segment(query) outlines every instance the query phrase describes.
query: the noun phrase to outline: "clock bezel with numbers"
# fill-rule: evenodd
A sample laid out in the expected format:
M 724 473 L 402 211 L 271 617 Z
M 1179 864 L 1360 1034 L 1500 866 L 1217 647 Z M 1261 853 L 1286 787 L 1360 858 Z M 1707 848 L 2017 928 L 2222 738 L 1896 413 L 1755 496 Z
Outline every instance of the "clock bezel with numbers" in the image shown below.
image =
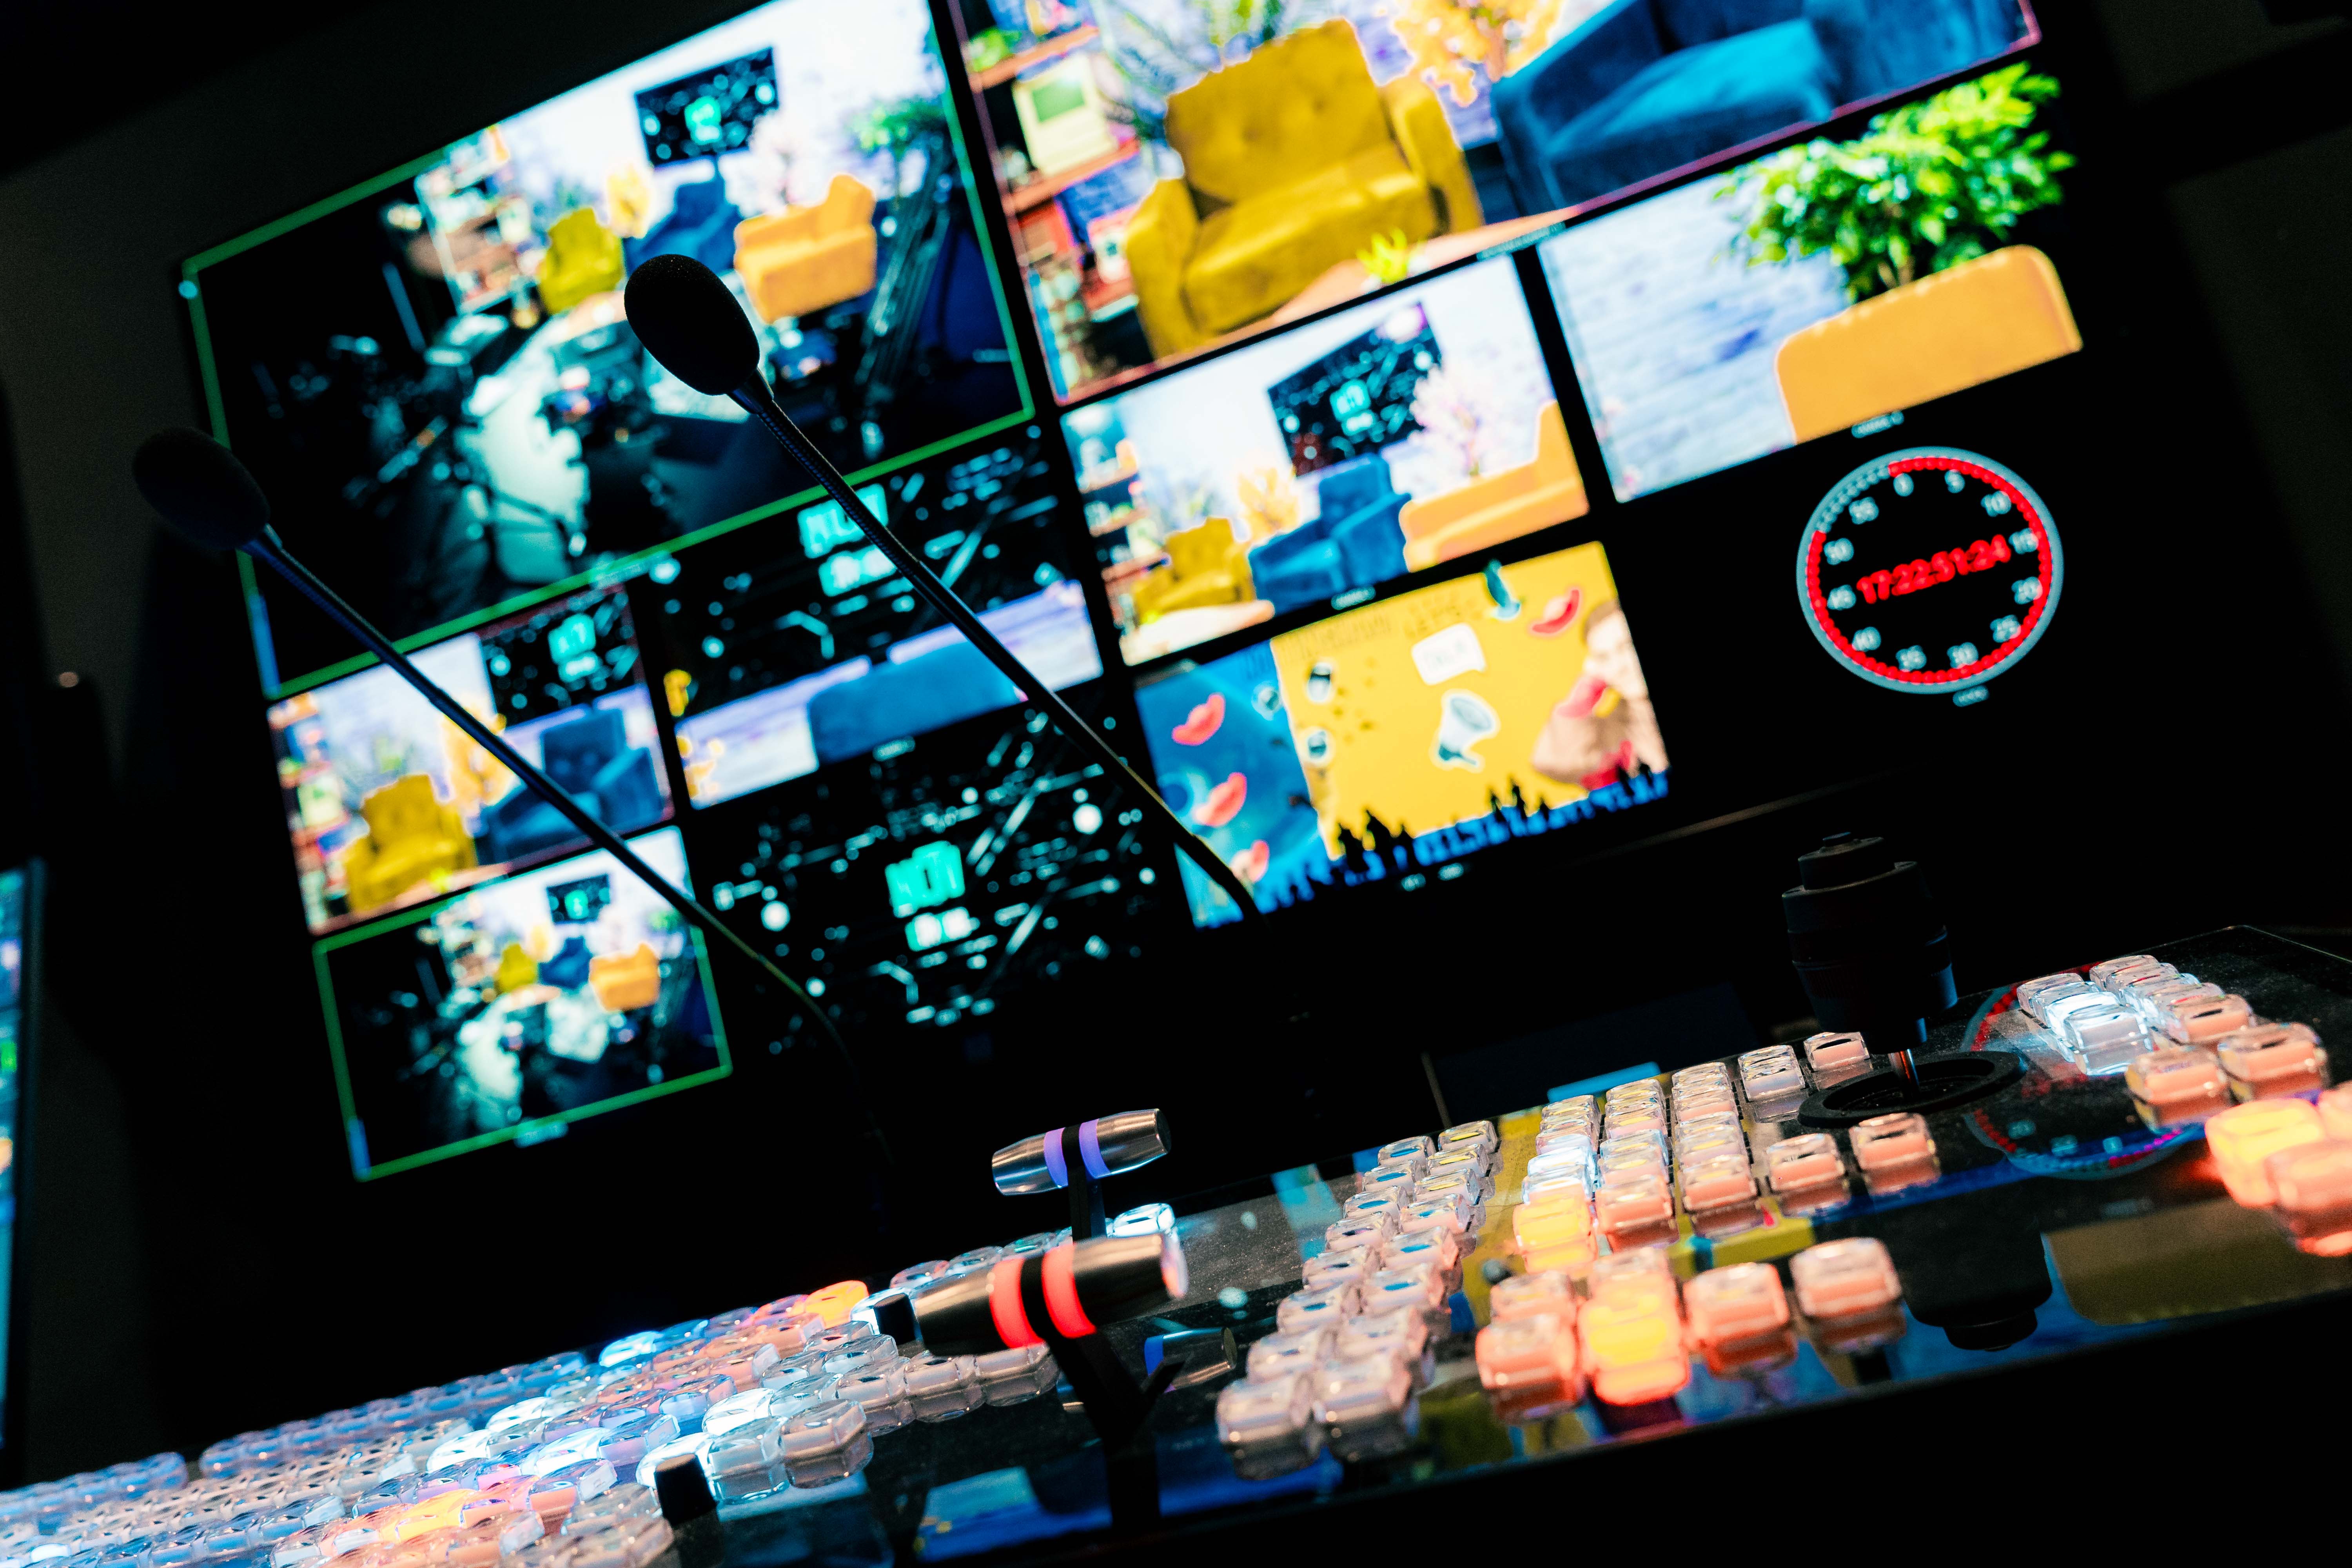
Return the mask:
M 1845 669 L 1882 688 L 1909 693 L 1954 695 L 1977 689 L 2012 667 L 2036 644 L 2051 621 L 2063 582 L 2063 549 L 2047 507 L 2021 477 L 1991 458 L 1957 448 L 1918 447 L 1887 453 L 1852 471 L 1821 500 L 1806 525 L 1796 557 L 1796 583 L 1801 607 L 1817 640 Z M 1891 649 L 1874 622 L 1894 613 L 1915 627 L 1926 612 L 1954 616 L 1945 633 Z M 1975 498 L 1975 509 L 1956 513 L 1952 506 L 1902 508 L 1927 482 L 1936 486 L 1931 497 Z M 1893 601 L 1957 584 L 1962 591 L 1892 609 Z M 1979 628 L 1969 616 L 1984 611 L 1989 601 L 2000 611 Z M 1855 560 L 1864 530 L 1870 530 L 1868 553 Z M 1889 552 L 1886 535 L 1914 535 Z

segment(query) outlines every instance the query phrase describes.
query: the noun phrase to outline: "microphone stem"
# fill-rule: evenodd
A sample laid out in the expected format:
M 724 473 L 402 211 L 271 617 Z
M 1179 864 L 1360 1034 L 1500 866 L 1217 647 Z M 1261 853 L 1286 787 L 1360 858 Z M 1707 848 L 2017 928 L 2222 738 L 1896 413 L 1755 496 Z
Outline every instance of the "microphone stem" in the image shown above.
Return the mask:
M 1125 779 L 1172 832 L 1178 848 L 1234 901 L 1244 922 L 1263 922 L 1265 918 L 1247 887 L 1217 853 L 1203 842 L 1096 730 L 1080 719 L 1058 694 L 1040 682 L 920 558 L 871 513 L 846 480 L 782 409 L 761 374 L 757 371 L 729 395 L 756 419 L 934 606 L 1031 701 L 1044 708 L 1061 732 L 1092 753 L 1108 774 Z
M 797 1001 L 841 1054 L 856 1083 L 856 1069 L 844 1039 L 803 987 L 702 904 L 649 866 L 618 837 L 496 732 L 420 670 L 377 628 L 287 551 L 275 531 L 265 527 L 262 537 L 247 548 L 423 695 L 435 708 L 556 809 L 587 838 L 642 880 L 701 931 L 738 951 Z M 868 1108 L 867 1119 L 877 1142 L 883 1136 Z

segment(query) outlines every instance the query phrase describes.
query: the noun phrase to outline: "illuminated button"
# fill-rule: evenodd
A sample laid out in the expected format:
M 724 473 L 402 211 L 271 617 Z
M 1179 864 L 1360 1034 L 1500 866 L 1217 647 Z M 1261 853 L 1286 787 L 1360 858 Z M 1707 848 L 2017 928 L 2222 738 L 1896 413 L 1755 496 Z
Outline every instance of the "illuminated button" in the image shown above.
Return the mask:
M 1549 1184 L 1556 1180 L 1570 1180 L 1587 1186 L 1592 1179 L 1593 1154 L 1589 1139 L 1581 1132 L 1564 1136 L 1552 1149 L 1538 1153 L 1528 1162 L 1522 1188 Z
M 1499 1139 L 1494 1124 L 1486 1120 L 1451 1126 L 1440 1133 L 1437 1140 L 1439 1153 L 1473 1153 L 1491 1158 L 1499 1146 Z
M 1399 1195 L 1390 1193 L 1374 1192 L 1358 1194 L 1349 1198 L 1343 1205 L 1342 1214 L 1350 1220 L 1376 1215 L 1392 1214 L 1402 1207 Z
M 1376 1163 L 1382 1163 L 1418 1158 L 1424 1160 L 1435 1151 L 1433 1141 L 1428 1136 L 1416 1136 L 1393 1142 L 1380 1148 L 1375 1154 Z
M 1490 1323 L 1476 1337 L 1475 1353 L 1481 1384 L 1486 1390 L 1496 1392 L 1557 1387 L 1563 1401 L 1578 1398 L 1582 1378 L 1573 1320 L 1541 1312 Z
M 2242 1089 L 2257 1096 L 2324 1076 L 2327 1058 L 2314 1030 L 2303 1024 L 2290 1023 L 2255 1026 L 2222 1037 L 2215 1043 L 2222 1068 Z
M 1613 1405 L 1640 1404 L 1668 1397 L 1688 1383 L 1689 1368 L 1679 1316 L 1645 1295 L 1600 1296 L 1587 1304 L 1578 1325 L 1583 1364 L 1596 1398 Z
M 1283 1300 L 1276 1309 L 1276 1328 L 1284 1333 L 1294 1333 L 1318 1326 L 1335 1325 L 1358 1310 L 1361 1297 L 1360 1286 L 1355 1281 L 1348 1281 L 1318 1290 L 1302 1289 Z
M 2149 1048 L 2147 1024 L 2142 1014 L 2126 1004 L 2112 1000 L 2105 1005 L 2070 1011 L 2061 1026 L 2061 1041 L 2069 1057 L 2087 1074 L 2095 1076 L 2121 1071 L 2134 1057 Z
M 1409 1366 L 1418 1366 L 1430 1342 L 1430 1325 L 1425 1312 L 1407 1308 L 1381 1312 L 1370 1310 L 1348 1321 L 1335 1337 L 1331 1353 L 1337 1359 L 1352 1360 L 1378 1354 L 1401 1353 Z
M 2152 1026 L 2160 1029 L 2167 1009 L 2177 1001 L 2193 998 L 2217 998 L 2224 994 L 2220 986 L 2197 980 L 2193 975 L 2183 974 L 2172 979 L 2149 983 L 2137 983 L 2117 993 L 2149 1018 Z
M 2265 1174 L 2273 1190 L 2275 1214 L 2305 1250 L 2335 1257 L 2352 1251 L 2352 1144 L 2327 1140 L 2290 1148 L 2270 1155 L 2264 1163 Z
M 2072 971 L 2041 977 L 2021 983 L 2016 987 L 2014 994 L 2017 1006 L 2032 1016 L 2039 1017 L 2034 1005 L 2042 995 L 2085 983 L 2082 975 Z
M 1703 1118 L 1677 1126 L 1672 1142 L 1676 1161 L 1727 1148 L 1745 1151 L 1747 1144 L 1745 1131 L 1738 1118 L 1726 1116 Z
M 1433 1312 L 1444 1305 L 1446 1295 L 1444 1279 L 1434 1268 L 1423 1265 L 1381 1270 L 1365 1282 L 1361 1300 L 1361 1311 L 1382 1312 L 1403 1307 Z
M 1687 1120 L 1723 1114 L 1737 1115 L 1737 1100 L 1730 1088 L 1726 1086 L 1677 1095 L 1673 1103 L 1673 1115 L 1676 1124 Z
M 1319 1443 L 1319 1432 L 1309 1436 L 1316 1416 L 1313 1370 L 1301 1367 L 1276 1377 L 1231 1384 L 1219 1393 L 1215 1417 L 1221 1442 L 1233 1447 L 1255 1447 L 1291 1444 L 1306 1440 Z
M 1855 1164 L 1865 1172 L 1881 1170 L 1932 1157 L 1936 1150 L 1926 1121 L 1921 1115 L 1897 1112 L 1864 1120 L 1849 1132 Z
M 1646 1247 L 1612 1253 L 1594 1261 L 1587 1280 L 1592 1300 L 1638 1299 L 1653 1302 L 1658 1310 L 1673 1314 L 1679 1312 L 1678 1289 L 1665 1247 Z
M 2116 958 L 2092 966 L 2087 973 L 2087 983 L 2105 990 L 2116 976 L 2142 966 L 2156 966 L 2159 963 L 2150 955 L 2139 954 Z
M 1345 1220 L 1327 1227 L 1325 1234 L 1326 1251 L 1334 1253 L 1377 1248 L 1394 1230 L 1393 1211 L 1385 1211 L 1379 1215 L 1360 1220 Z
M 1840 1070 L 1865 1065 L 1871 1053 L 1863 1036 L 1856 1032 L 1826 1032 L 1813 1035 L 1803 1041 L 1807 1062 L 1816 1073 Z
M 1747 1053 L 1738 1058 L 1742 1090 L 1750 1101 L 1770 1101 L 1803 1092 L 1807 1081 L 1792 1050 L 1783 1047 Z
M 2254 1016 L 2245 998 L 2231 993 L 2210 996 L 2186 996 L 2163 1000 L 2156 1007 L 2157 1026 L 2169 1038 L 2184 1045 L 2207 1045 L 2218 1041 L 2221 1037 L 2251 1026 Z
M 1809 1133 L 1777 1142 L 1764 1151 L 1769 1182 L 1775 1192 L 1801 1190 L 1843 1180 L 1845 1167 L 1834 1138 L 1825 1133 Z
M 1613 1110 L 1622 1105 L 1657 1100 L 1663 1097 L 1664 1090 L 1655 1078 L 1642 1078 L 1613 1086 L 1603 1093 L 1601 1102 L 1604 1110 Z
M 1573 1121 L 1558 1124 L 1546 1123 L 1538 1130 L 1534 1147 L 1538 1154 L 1580 1142 L 1588 1148 L 1598 1141 L 1590 1121 Z
M 1611 1139 L 1654 1131 L 1663 1135 L 1667 1124 L 1667 1112 L 1662 1102 L 1631 1104 L 1609 1110 L 1605 1124 L 1607 1138 Z
M 1315 1415 L 1337 1436 L 1368 1426 L 1393 1421 L 1402 1415 L 1412 1392 L 1412 1377 L 1407 1359 L 1400 1351 L 1327 1363 L 1314 1375 Z
M 1328 1354 L 1337 1331 L 1334 1324 L 1322 1324 L 1295 1332 L 1280 1332 L 1264 1337 L 1251 1345 L 1247 1353 L 1245 1376 L 1252 1382 L 1276 1381 L 1315 1367 Z
M 2256 1100 L 2218 1113 L 2205 1122 L 2206 1142 L 2231 1196 L 2246 1207 L 2268 1206 L 2274 1197 L 2264 1164 L 2271 1156 L 2288 1149 L 2321 1141 L 2326 1134 L 2319 1110 L 2299 1099 Z
M 1654 1169 L 1623 1169 L 1606 1173 L 1594 1197 L 1594 1215 L 1600 1231 L 1608 1236 L 1671 1220 L 1674 1211 L 1673 1200 L 1664 1173 Z
M 1424 1176 L 1438 1177 L 1459 1174 L 1483 1184 L 1494 1167 L 1491 1152 L 1473 1148 L 1440 1153 L 1433 1157 L 1425 1170 Z
M 1600 1111 L 1597 1098 L 1588 1094 L 1549 1102 L 1540 1113 L 1543 1124 L 1580 1121 L 1588 1124 L 1598 1122 Z
M 2116 1005 L 2115 995 L 2105 989 L 2087 984 L 2044 994 L 2037 1004 L 2036 1016 L 2045 1029 L 2063 1039 L 2065 1020 L 2075 1013 L 2086 1010 L 2109 1008 Z
M 1468 1173 L 1433 1175 L 1419 1185 L 1413 1201 L 1420 1203 L 1438 1200 L 1449 1194 L 1458 1194 L 1474 1213 L 1482 1206 L 1486 1189 L 1484 1181 Z
M 1409 1200 L 1419 1180 L 1421 1163 L 1417 1160 L 1410 1164 L 1384 1165 L 1363 1174 L 1358 1187 L 1358 1194 L 1387 1194 L 1402 1200 Z
M 1683 1162 L 1680 1171 L 1684 1206 L 1695 1215 L 1752 1202 L 1756 1195 L 1756 1183 L 1743 1147 L 1713 1151 Z
M 1790 1310 L 1777 1268 L 1767 1263 L 1747 1263 L 1711 1269 L 1697 1275 L 1683 1287 L 1683 1303 L 1692 1339 L 1705 1344 L 1733 1342 L 1775 1333 L 1788 1325 Z
M 1449 1202 L 1433 1201 L 1416 1205 L 1399 1217 L 1395 1232 L 1397 1237 L 1443 1232 L 1454 1237 L 1459 1248 L 1465 1249 L 1471 1245 L 1458 1209 Z
M 1566 1270 L 1542 1270 L 1509 1277 L 1494 1284 L 1489 1295 L 1489 1319 L 1497 1322 L 1545 1313 L 1572 1321 L 1577 1312 L 1577 1300 L 1571 1278 Z
M 2229 1090 L 2217 1057 L 2211 1051 L 2186 1047 L 2162 1047 L 2136 1057 L 2126 1066 L 2125 1081 L 2133 1097 L 2156 1113 L 2159 1122 L 2209 1112 L 2229 1102 Z
M 1384 1270 L 1429 1265 L 1444 1275 L 1454 1269 L 1460 1260 L 1460 1242 L 1454 1233 L 1435 1227 L 1399 1235 L 1384 1245 L 1378 1255 L 1380 1268 Z
M 1790 1269 L 1800 1308 L 1810 1318 L 1828 1320 L 1849 1318 L 1884 1309 L 1901 1299 L 1900 1281 L 1885 1245 L 1873 1237 L 1850 1237 L 1819 1244 L 1798 1253 L 1790 1259 Z
M 2352 1082 L 2327 1089 L 2318 1097 L 2316 1107 L 2327 1136 L 2339 1141 L 2352 1142 Z
M 1546 1194 L 1541 1200 L 1524 1203 L 1512 1211 L 1515 1237 L 1531 1271 L 1570 1265 L 1589 1259 L 1596 1250 L 1591 1208 L 1581 1190 Z
M 1302 1285 L 1307 1290 L 1321 1290 L 1346 1282 L 1360 1282 L 1376 1271 L 1375 1255 L 1367 1249 L 1342 1253 L 1325 1253 L 1307 1262 L 1303 1269 Z

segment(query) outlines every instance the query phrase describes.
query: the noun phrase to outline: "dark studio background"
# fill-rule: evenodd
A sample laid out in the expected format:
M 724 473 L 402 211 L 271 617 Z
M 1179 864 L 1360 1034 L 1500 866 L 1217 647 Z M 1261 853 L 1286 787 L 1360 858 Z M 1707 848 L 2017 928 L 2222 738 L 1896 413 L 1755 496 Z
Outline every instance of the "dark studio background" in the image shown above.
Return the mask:
M 2344 949 L 2344 826 L 2329 773 L 2352 676 L 2352 552 L 2338 458 L 2352 443 L 2352 205 L 2351 27 L 2329 18 L 2274 26 L 2255 0 L 2057 0 L 2040 6 L 2085 171 L 2068 268 L 2094 353 L 2016 395 L 1988 387 L 1905 432 L 1932 443 L 2032 408 L 2032 419 L 1979 449 L 2021 452 L 2067 529 L 2070 605 L 2042 649 L 1979 708 L 1895 721 L 1826 663 L 1789 688 L 1751 695 L 1691 605 L 1733 604 L 1731 584 L 1784 572 L 1788 529 L 1706 531 L 1708 505 L 1752 483 L 1804 506 L 1855 458 L 1823 447 L 1688 487 L 1672 510 L 1690 531 L 1608 536 L 1691 805 L 1669 837 L 1634 820 L 1491 905 L 1471 878 L 1399 921 L 1303 910 L 1281 965 L 1222 939 L 1169 942 L 1142 994 L 1066 984 L 1020 1026 L 860 1064 L 870 1107 L 900 1157 L 894 1182 L 868 1179 L 862 1112 L 828 1059 L 743 1049 L 729 1083 L 600 1119 L 538 1149 L 497 1151 L 362 1186 L 348 1176 L 234 572 L 158 535 L 124 470 L 143 434 L 199 414 L 173 279 L 181 258 L 740 10 L 737 0 L 579 0 L 556 25 L 464 34 L 415 5 L 316 8 L 293 25 L 233 5 L 203 16 L 119 0 L 9 8 L 0 58 L 37 62 L 50 92 L 16 100 L 0 173 L 0 370 L 16 474 L 0 470 L 0 661 L 6 663 L 0 849 L 35 848 L 52 862 L 55 891 L 23 1253 L 25 1474 L 33 1479 L 220 1436 L 639 1328 L 1053 1225 L 1052 1204 L 996 1201 L 977 1174 L 985 1151 L 1026 1131 L 1132 1103 L 1174 1108 L 1180 1154 L 1118 1189 L 1128 1202 L 1182 1195 L 1433 1124 L 1433 1078 L 1455 1117 L 1490 1113 L 1563 1079 L 1800 1019 L 1776 907 L 1793 854 L 1832 826 L 1885 831 L 1927 865 L 1954 931 L 1962 991 L 2237 921 Z M 1285 975 L 1310 994 L 1311 1020 L 1286 1033 L 1256 1021 Z M 747 1041 L 765 1004 L 721 973 L 722 996 Z

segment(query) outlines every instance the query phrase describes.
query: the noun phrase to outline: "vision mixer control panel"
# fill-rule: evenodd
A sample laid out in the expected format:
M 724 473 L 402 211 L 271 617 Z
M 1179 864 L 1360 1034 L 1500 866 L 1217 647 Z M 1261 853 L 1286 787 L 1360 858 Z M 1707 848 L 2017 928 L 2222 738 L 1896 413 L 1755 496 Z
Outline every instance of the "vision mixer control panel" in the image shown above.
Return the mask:
M 1100 1239 L 1045 1232 L 905 1268 L 878 1292 L 856 1280 L 220 1441 L 192 1468 L 170 1454 L 0 1496 L 0 1567 L 224 1568 L 640 1568 L 684 1543 L 662 1511 L 665 1462 L 684 1458 L 719 1505 L 714 1562 L 941 1558 L 1179 1540 L 1186 1529 L 1350 1510 L 1374 1532 L 1382 1500 L 1416 1510 L 1432 1482 L 1544 1477 L 1624 1444 L 1836 1407 L 1865 1391 L 1929 1390 L 1985 1369 L 2027 1369 L 2105 1345 L 2159 1349 L 2168 1336 L 2352 1291 L 2352 1084 L 2335 1086 L 2326 1042 L 2352 1026 L 2352 963 L 2242 928 L 2000 988 L 1933 1020 L 1908 1071 L 1892 1071 L 1864 1037 L 1837 1032 L 1658 1073 L 1369 1149 L 1346 1172 L 1286 1171 L 1265 1195 L 1177 1217 L 1159 1204 L 1118 1215 Z M 998 1156 L 1003 1191 L 1076 1190 L 1170 1151 L 1158 1116 L 1139 1111 L 1028 1140 Z M 1931 1063 L 1988 1058 L 1975 1098 L 1945 1104 Z M 1118 1363 L 1138 1376 L 1128 1434 L 1103 1416 Z

